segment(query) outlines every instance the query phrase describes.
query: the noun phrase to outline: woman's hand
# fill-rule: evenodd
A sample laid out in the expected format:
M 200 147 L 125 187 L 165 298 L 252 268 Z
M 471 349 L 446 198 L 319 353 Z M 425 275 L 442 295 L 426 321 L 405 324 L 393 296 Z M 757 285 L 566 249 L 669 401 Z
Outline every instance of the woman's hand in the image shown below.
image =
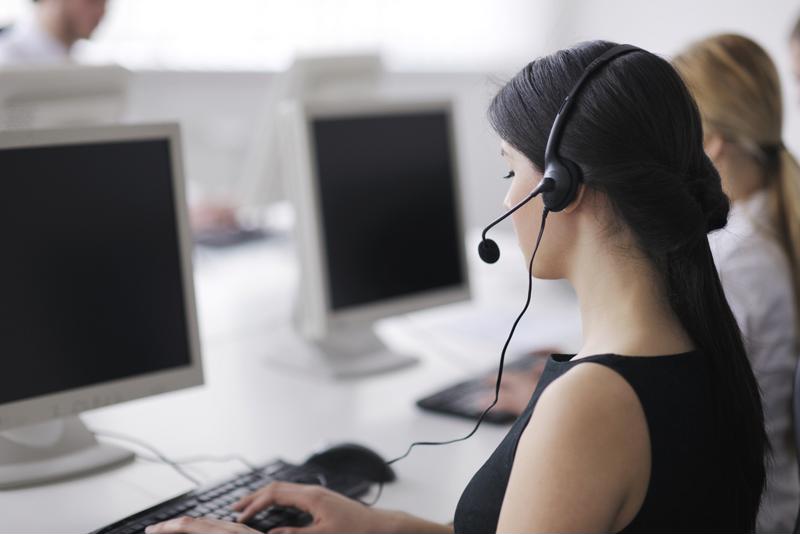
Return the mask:
M 239 521 L 246 522 L 259 512 L 271 506 L 294 507 L 310 514 L 313 518 L 312 522 L 304 527 L 277 527 L 270 532 L 276 533 L 293 532 L 377 532 L 391 527 L 388 523 L 391 516 L 387 512 L 370 508 L 354 500 L 320 486 L 285 482 L 274 482 L 241 499 L 232 506 L 233 510 L 240 512 Z
M 452 534 L 452 526 L 428 521 L 402 512 L 370 508 L 358 502 L 320 486 L 282 482 L 274 482 L 243 498 L 231 507 L 240 513 L 237 523 L 209 519 L 177 518 L 146 528 L 147 534 L 250 534 L 258 532 L 242 524 L 261 511 L 271 506 L 294 507 L 311 515 L 313 519 L 309 525 L 302 527 L 277 527 L 271 530 L 270 534 L 334 532 L 362 533 L 399 532 L 418 533 L 422 532 Z
M 369 508 L 356 501 L 317 485 L 299 484 L 284 482 L 274 482 L 232 504 L 232 510 L 239 512 L 238 522 L 223 521 L 201 518 L 179 517 L 147 528 L 147 534 L 249 534 L 257 532 L 243 524 L 261 511 L 272 506 L 293 507 L 313 515 L 312 523 L 303 527 L 277 527 L 269 531 L 275 534 L 291 532 L 375 532 L 393 527 L 391 521 L 392 513 Z

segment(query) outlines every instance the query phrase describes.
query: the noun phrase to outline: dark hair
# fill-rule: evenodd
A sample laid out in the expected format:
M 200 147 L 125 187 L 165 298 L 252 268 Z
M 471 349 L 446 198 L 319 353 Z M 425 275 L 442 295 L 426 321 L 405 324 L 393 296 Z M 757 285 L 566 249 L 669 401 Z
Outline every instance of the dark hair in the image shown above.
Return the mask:
M 595 73 L 578 94 L 559 144 L 559 154 L 574 161 L 582 170 L 586 187 L 606 195 L 618 221 L 628 227 L 638 246 L 662 278 L 671 307 L 707 363 L 712 379 L 709 392 L 720 446 L 718 452 L 731 485 L 718 491 L 731 491 L 737 505 L 730 510 L 739 529 L 753 530 L 765 481 L 765 456 L 769 449 L 758 386 L 744 349 L 739 328 L 726 299 L 710 251 L 707 233 L 725 226 L 730 203 L 722 191 L 720 176 L 704 152 L 701 120 L 692 96 L 670 63 L 646 50 L 619 57 Z M 594 40 L 531 62 L 500 90 L 491 103 L 488 116 L 497 133 L 541 170 L 548 133 L 560 104 L 587 65 L 615 44 Z

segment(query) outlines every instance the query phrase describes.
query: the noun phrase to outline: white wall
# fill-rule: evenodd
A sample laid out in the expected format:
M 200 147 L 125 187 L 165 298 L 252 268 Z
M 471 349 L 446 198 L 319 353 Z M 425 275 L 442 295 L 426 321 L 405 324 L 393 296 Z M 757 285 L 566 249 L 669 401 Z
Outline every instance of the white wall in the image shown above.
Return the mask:
M 505 170 L 497 155 L 496 140 L 485 122 L 485 108 L 495 87 L 491 79 L 505 80 L 528 60 L 579 41 L 599 38 L 633 43 L 669 57 L 693 40 L 724 30 L 746 33 L 764 45 L 776 61 L 783 79 L 786 108 L 785 144 L 800 151 L 800 114 L 798 92 L 792 84 L 786 39 L 800 6 L 788 0 L 656 0 L 311 0 L 110 0 L 110 13 L 92 43 L 81 52 L 86 58 L 115 59 L 137 69 L 130 98 L 134 117 L 145 120 L 179 119 L 184 124 L 187 143 L 187 166 L 190 179 L 207 192 L 236 194 L 258 116 L 270 95 L 275 70 L 284 67 L 297 50 L 329 51 L 358 48 L 382 49 L 389 67 L 396 72 L 428 72 L 428 76 L 395 74 L 396 78 L 416 79 L 417 90 L 448 91 L 457 95 L 468 224 L 477 225 L 499 212 L 505 184 L 495 178 Z M 0 25 L 29 10 L 31 0 L 0 0 Z
M 243 69 L 279 70 L 287 67 L 296 52 L 326 52 L 369 49 L 380 50 L 392 66 L 417 70 L 461 70 L 520 64 L 539 41 L 545 19 L 541 13 L 551 11 L 557 3 L 550 0 L 157 0 L 108 0 L 108 15 L 92 41 L 81 53 L 92 60 L 111 60 L 133 68 L 212 70 Z M 31 0 L 0 0 L 0 24 L 7 23 L 30 10 Z

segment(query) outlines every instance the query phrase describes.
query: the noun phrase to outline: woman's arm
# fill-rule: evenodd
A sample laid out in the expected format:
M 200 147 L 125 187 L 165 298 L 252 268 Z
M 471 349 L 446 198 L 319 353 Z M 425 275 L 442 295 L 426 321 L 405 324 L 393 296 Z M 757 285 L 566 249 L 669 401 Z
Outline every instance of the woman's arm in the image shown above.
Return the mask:
M 598 364 L 584 363 L 577 366 L 552 383 L 541 396 L 529 423 L 520 440 L 498 523 L 498 532 L 607 532 L 621 530 L 634 518 L 644 499 L 650 475 L 650 446 L 646 420 L 639 399 L 629 384 L 614 371 Z
M 260 511 L 274 505 L 296 507 L 314 516 L 311 524 L 303 527 L 276 527 L 271 533 L 320 533 L 324 532 L 377 533 L 453 533 L 452 527 L 428 521 L 400 512 L 370 508 L 358 502 L 320 486 L 280 482 L 274 482 L 242 499 L 232 507 L 240 513 L 239 523 L 183 517 L 152 526 L 147 529 L 147 534 L 253 534 L 257 532 L 243 524 Z

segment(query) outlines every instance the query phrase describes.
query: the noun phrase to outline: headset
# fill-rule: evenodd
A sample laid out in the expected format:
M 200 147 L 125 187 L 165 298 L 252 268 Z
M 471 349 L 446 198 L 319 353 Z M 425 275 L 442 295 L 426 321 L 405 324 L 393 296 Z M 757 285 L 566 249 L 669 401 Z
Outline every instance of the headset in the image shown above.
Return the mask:
M 495 241 L 486 238 L 487 232 L 537 196 L 542 194 L 544 207 L 538 236 L 528 267 L 528 287 L 526 303 L 514 322 L 502 350 L 496 384 L 494 401 L 481 413 L 473 429 L 466 436 L 446 441 L 421 441 L 410 444 L 404 454 L 385 463 L 390 465 L 408 456 L 414 447 L 425 445 L 446 445 L 466 440 L 476 433 L 485 416 L 498 402 L 505 355 L 517 326 L 529 307 L 532 294 L 533 263 L 543 235 L 548 212 L 560 212 L 574 201 L 583 178 L 581 169 L 576 163 L 558 155 L 558 148 L 566 122 L 576 96 L 590 77 L 606 64 L 621 56 L 643 50 L 632 45 L 624 44 L 612 47 L 591 62 L 562 102 L 551 127 L 545 150 L 543 179 L 527 196 L 502 215 L 490 223 L 482 232 L 481 241 L 478 246 L 478 254 L 483 261 L 490 264 L 494 263 L 500 258 L 500 250 Z M 367 505 L 372 506 L 379 500 L 382 490 L 381 482 L 376 497 Z
M 495 241 L 486 238 L 487 231 L 511 215 L 541 193 L 546 213 L 563 211 L 575 199 L 580 184 L 583 180 L 581 168 L 569 159 L 559 156 L 558 148 L 567 119 L 577 95 L 582 87 L 591 76 L 602 67 L 616 58 L 642 49 L 632 45 L 624 44 L 614 46 L 596 58 L 587 66 L 582 75 L 562 102 L 551 127 L 545 151 L 543 179 L 531 193 L 505 213 L 490 223 L 482 232 L 482 239 L 478 246 L 479 257 L 486 263 L 494 263 L 500 258 L 500 251 Z

